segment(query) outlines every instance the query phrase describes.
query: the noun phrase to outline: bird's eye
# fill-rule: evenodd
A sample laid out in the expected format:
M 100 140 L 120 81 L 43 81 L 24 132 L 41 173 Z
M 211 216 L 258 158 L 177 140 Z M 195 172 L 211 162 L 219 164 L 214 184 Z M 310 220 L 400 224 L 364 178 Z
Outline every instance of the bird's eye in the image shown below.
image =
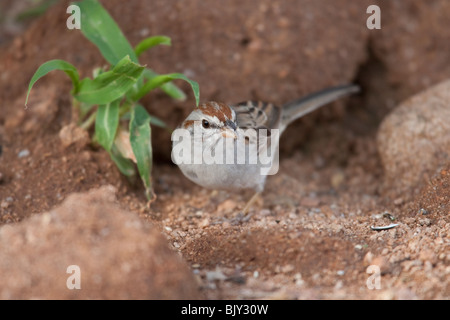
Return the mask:
M 203 118 L 202 123 L 203 128 L 207 129 L 208 127 L 209 129 L 210 125 L 209 120 L 208 122 L 205 118 L 204 120 Z

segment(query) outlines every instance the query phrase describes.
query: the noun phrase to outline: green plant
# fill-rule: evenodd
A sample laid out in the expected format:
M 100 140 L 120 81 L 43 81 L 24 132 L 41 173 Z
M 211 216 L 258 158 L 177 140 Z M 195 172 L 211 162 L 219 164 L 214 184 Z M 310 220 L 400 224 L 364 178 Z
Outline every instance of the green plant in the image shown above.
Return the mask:
M 62 60 L 51 60 L 41 65 L 37 70 L 30 81 L 25 104 L 27 105 L 30 92 L 35 82 L 51 71 L 56 70 L 64 71 L 72 80 L 73 88 L 71 92 L 73 99 L 73 105 L 79 116 L 78 123 L 82 128 L 87 129 L 95 123 L 95 131 L 93 140 L 97 142 L 108 152 L 120 171 L 128 177 L 134 177 L 136 173 L 135 166 L 131 158 L 136 162 L 137 168 L 146 190 L 147 199 L 153 198 L 153 190 L 151 181 L 152 159 L 151 132 L 150 124 L 166 127 L 164 122 L 150 115 L 147 111 L 138 101 L 154 88 L 160 88 L 170 96 L 176 99 L 186 99 L 185 94 L 170 81 L 181 78 L 189 83 L 193 91 L 197 106 L 199 101 L 199 91 L 198 84 L 179 73 L 160 75 L 139 63 L 138 58 L 141 53 L 157 45 L 171 45 L 170 38 L 163 36 L 155 36 L 143 40 L 133 49 L 115 22 L 97 0 L 84 0 L 76 3 L 81 11 L 81 30 L 85 37 L 95 44 L 111 66 L 108 70 L 98 69 L 94 70 L 93 79 L 89 78 L 80 79 L 77 69 L 71 64 Z M 118 138 L 119 122 L 128 122 L 127 131 L 121 138 L 126 137 L 131 147 L 133 156 L 127 156 Z

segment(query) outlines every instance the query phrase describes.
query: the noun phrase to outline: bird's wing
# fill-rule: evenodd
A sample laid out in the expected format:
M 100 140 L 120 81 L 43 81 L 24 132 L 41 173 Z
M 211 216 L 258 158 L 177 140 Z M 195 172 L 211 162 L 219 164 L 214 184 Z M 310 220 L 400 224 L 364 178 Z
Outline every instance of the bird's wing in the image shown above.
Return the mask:
M 232 107 L 236 114 L 236 120 L 237 126 L 245 132 L 247 142 L 257 143 L 258 154 L 265 152 L 267 155 L 267 150 L 271 148 L 272 143 L 273 129 L 278 129 L 280 122 L 281 112 L 281 108 L 269 103 L 251 101 L 247 101 L 232 106 Z M 253 129 L 257 131 L 252 132 L 244 131 L 248 129 Z M 259 130 L 261 129 L 267 129 L 265 130 Z M 278 135 L 274 137 L 280 137 Z
M 273 129 L 278 127 L 279 122 L 281 114 L 281 109 L 278 107 L 270 103 L 259 102 L 253 101 L 247 101 L 232 105 L 232 107 L 236 114 L 236 122 L 238 127 L 245 129 L 252 128 L 257 129 L 262 128 Z

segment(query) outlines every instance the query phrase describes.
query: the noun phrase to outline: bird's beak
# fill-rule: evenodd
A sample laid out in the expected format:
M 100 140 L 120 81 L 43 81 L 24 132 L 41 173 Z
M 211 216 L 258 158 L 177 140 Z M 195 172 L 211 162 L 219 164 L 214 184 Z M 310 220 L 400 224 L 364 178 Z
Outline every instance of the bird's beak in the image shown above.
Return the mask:
M 227 129 L 229 128 L 224 128 L 223 130 L 222 128 L 222 133 L 221 133 L 224 138 L 231 138 L 235 140 L 237 139 L 237 136 L 235 131 L 233 130 Z

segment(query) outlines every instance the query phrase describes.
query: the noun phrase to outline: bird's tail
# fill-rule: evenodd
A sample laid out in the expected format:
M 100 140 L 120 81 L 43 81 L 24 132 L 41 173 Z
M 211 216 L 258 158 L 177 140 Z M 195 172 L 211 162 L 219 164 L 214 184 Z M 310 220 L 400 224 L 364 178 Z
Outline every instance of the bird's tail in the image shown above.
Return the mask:
M 283 107 L 281 123 L 281 129 L 282 131 L 291 123 L 297 119 L 323 106 L 340 98 L 360 91 L 359 86 L 351 84 L 352 85 L 345 85 L 329 88 L 312 94 L 305 97 L 301 99 L 290 102 L 284 105 Z

